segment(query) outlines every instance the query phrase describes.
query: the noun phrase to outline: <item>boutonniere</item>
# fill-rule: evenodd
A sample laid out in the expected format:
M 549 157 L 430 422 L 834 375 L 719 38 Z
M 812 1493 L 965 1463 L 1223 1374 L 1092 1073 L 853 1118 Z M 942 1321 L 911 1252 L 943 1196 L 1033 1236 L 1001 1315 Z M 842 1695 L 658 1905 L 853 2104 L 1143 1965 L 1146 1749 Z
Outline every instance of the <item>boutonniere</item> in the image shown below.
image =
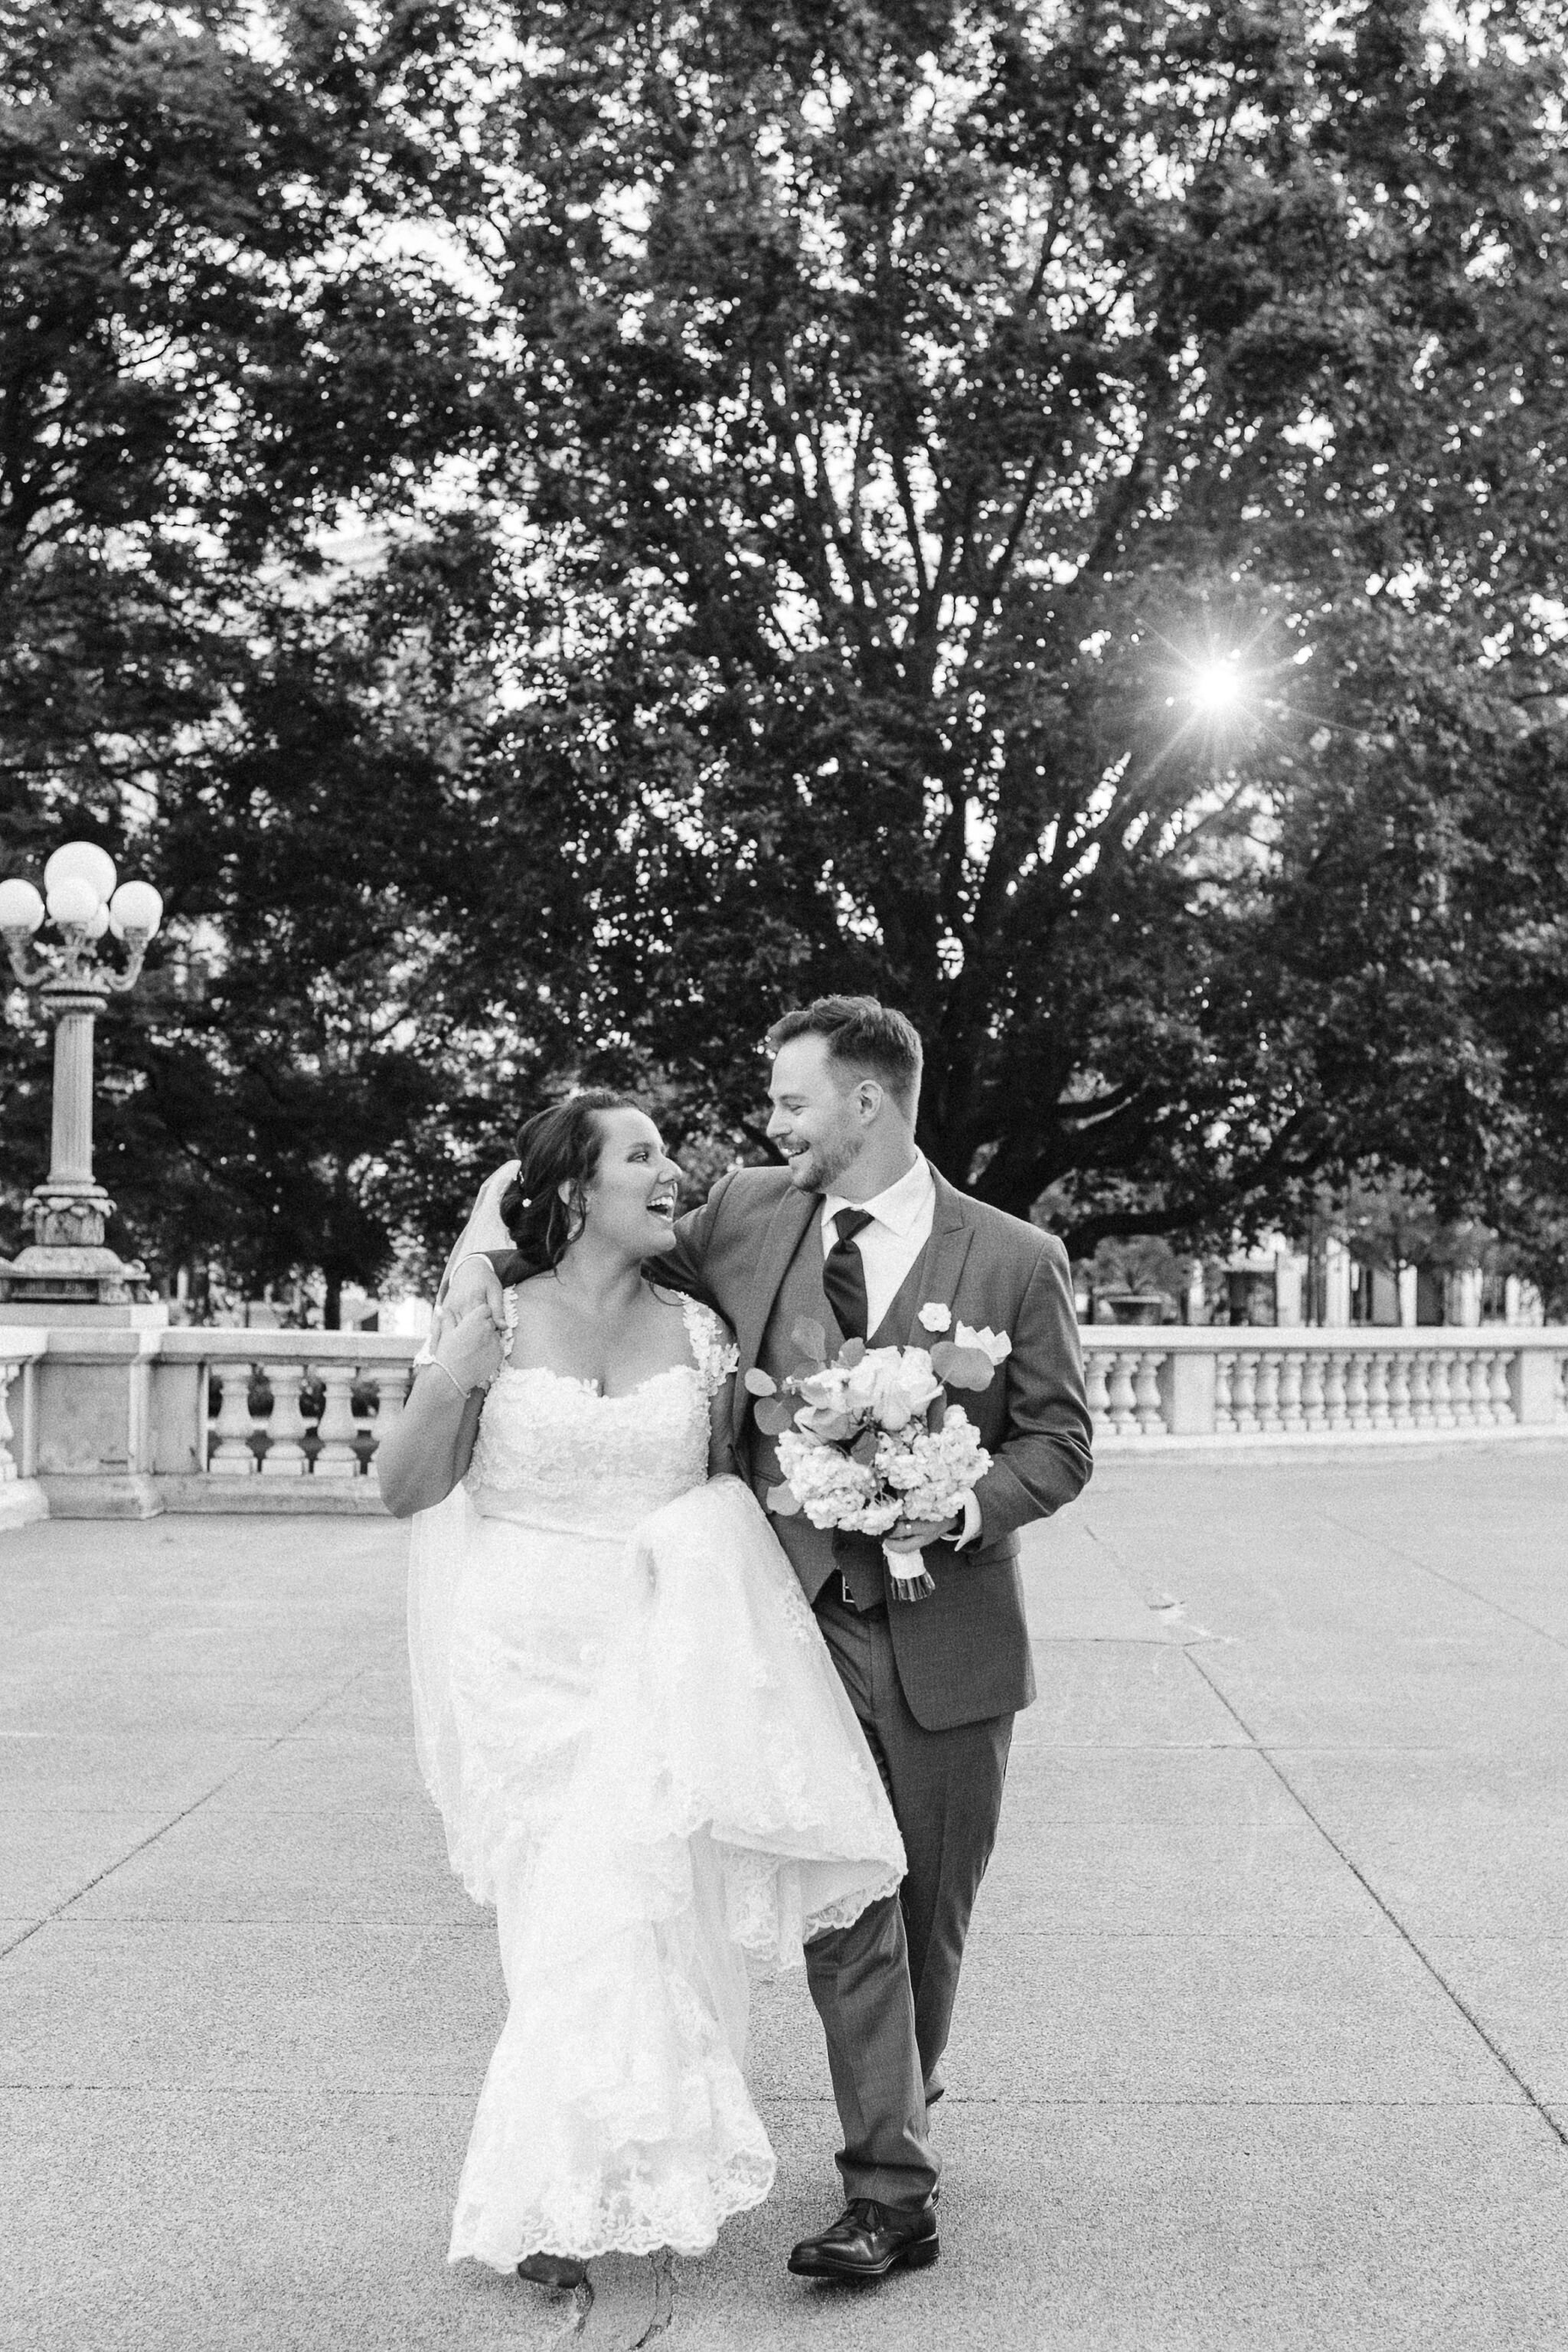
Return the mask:
M 917 1318 L 923 1328 L 931 1333 L 944 1333 L 952 1327 L 951 1308 L 938 1302 L 927 1301 L 919 1310 Z

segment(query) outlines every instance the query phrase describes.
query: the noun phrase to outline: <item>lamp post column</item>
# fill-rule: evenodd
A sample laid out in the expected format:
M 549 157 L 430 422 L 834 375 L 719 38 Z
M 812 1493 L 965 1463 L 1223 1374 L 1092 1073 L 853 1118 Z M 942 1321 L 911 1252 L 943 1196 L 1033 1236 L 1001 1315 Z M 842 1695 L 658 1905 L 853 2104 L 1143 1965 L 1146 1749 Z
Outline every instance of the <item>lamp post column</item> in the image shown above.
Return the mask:
M 123 1264 L 105 1241 L 114 1205 L 93 1174 L 93 1069 L 95 1022 L 113 995 L 129 992 L 140 975 L 147 947 L 162 920 L 162 899 L 150 885 L 138 881 L 119 885 L 113 860 L 96 844 L 72 843 L 55 852 L 45 870 L 47 903 L 30 883 L 17 877 L 0 881 L 0 924 L 16 982 L 36 991 L 55 1030 L 49 1171 L 25 1203 L 35 1238 L 12 1265 L 0 1264 L 0 1320 L 49 1319 L 54 1310 L 69 1307 L 97 1319 L 150 1321 L 144 1269 Z M 47 916 L 59 932 L 59 945 L 36 960 L 30 944 Z M 99 959 L 94 946 L 108 932 L 125 942 L 123 968 Z
M 54 853 L 45 869 L 46 899 L 22 877 L 0 879 L 0 928 L 16 982 L 34 991 L 54 1031 L 49 1171 L 25 1203 L 36 1236 L 11 1265 L 0 1264 L 0 1324 L 53 1327 L 35 1374 L 37 1486 L 52 1514 L 71 1517 L 142 1517 L 163 1507 L 154 1473 L 162 1466 L 160 1430 L 178 1425 L 188 1434 L 197 1410 L 194 1397 L 168 1400 L 153 1335 L 168 1319 L 163 1302 L 150 1297 L 144 1267 L 122 1262 L 105 1239 L 114 1205 L 93 1174 L 93 1055 L 96 1021 L 113 997 L 133 989 L 163 914 L 160 896 L 145 882 L 119 883 L 113 861 L 97 844 L 71 843 Z M 47 917 L 59 936 L 39 954 L 32 945 Z M 97 949 L 105 935 L 123 942 L 122 963 Z
M 107 1005 L 107 994 L 78 980 L 45 982 L 39 995 L 55 1025 L 50 1167 L 25 1205 L 34 1223 L 35 1241 L 9 1270 L 11 1296 L 65 1303 L 132 1297 L 126 1285 L 138 1279 L 141 1268 L 127 1268 L 105 1244 L 106 1227 L 115 1205 L 92 1173 L 94 1022 Z
M 107 1004 L 107 995 L 84 986 L 47 982 L 40 992 L 46 1010 L 55 1023 L 50 1167 L 27 1205 L 34 1215 L 37 1243 L 42 1246 L 100 1246 L 112 1204 L 93 1176 L 93 1081 L 95 1022 Z

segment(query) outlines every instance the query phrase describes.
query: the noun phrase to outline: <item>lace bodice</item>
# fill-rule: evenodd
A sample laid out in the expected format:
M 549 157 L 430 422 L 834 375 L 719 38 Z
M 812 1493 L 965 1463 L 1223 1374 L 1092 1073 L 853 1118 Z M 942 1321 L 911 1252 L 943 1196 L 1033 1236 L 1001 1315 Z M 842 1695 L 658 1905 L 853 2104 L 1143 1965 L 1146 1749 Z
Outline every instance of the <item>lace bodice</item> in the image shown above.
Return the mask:
M 480 1514 L 572 1533 L 623 1537 L 652 1512 L 703 1481 L 707 1477 L 710 1397 L 736 1366 L 736 1352 L 726 1327 L 710 1309 L 685 1297 L 680 1299 L 692 1360 L 653 1376 L 625 1395 L 605 1396 L 592 1383 L 541 1367 L 502 1368 L 486 1398 L 466 1486 Z M 516 1326 L 516 1291 L 506 1294 L 508 1357 Z

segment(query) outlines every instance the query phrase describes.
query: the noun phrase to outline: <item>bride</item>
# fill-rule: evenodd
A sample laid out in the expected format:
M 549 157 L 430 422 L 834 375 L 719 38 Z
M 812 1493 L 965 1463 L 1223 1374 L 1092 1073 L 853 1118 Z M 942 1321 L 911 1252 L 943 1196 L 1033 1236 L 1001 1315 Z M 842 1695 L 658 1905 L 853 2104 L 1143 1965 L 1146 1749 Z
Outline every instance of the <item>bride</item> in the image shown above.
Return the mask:
M 502 1334 L 481 1307 L 445 1331 L 376 1457 L 388 1508 L 414 1518 L 410 1561 L 410 1647 L 419 1761 L 445 1822 L 450 1859 L 475 1900 L 495 1905 L 510 2011 L 481 2092 L 458 2191 L 449 2253 L 563 2285 L 596 2253 L 708 2251 L 722 2221 L 768 2195 L 775 2161 L 743 2079 L 748 1974 L 801 1963 L 803 1944 L 897 1888 L 905 1856 L 879 1778 L 806 1601 L 755 1499 L 729 1465 L 731 1335 L 710 1309 L 659 1286 L 649 1265 L 673 1247 L 678 1169 L 637 1105 L 597 1090 L 580 1094 L 526 1123 L 501 1213 L 515 1244 Z

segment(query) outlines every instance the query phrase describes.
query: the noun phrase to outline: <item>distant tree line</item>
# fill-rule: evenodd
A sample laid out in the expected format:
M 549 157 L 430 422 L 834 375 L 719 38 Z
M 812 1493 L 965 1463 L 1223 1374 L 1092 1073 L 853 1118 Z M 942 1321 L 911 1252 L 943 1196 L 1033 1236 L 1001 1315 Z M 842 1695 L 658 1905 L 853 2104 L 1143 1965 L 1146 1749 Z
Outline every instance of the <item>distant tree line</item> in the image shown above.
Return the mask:
M 520 1112 L 579 1076 L 645 1087 L 697 1173 L 764 1152 L 756 1041 L 778 1005 L 831 987 L 872 988 L 910 1011 L 927 1041 L 922 1142 L 950 1177 L 1016 1213 L 1047 1214 L 1077 1255 L 1143 1234 L 1201 1249 L 1370 1181 L 1418 1184 L 1436 1218 L 1482 1218 L 1559 1299 L 1568 1291 L 1568 292 L 1563 52 L 1546 10 L 1479 5 L 1443 35 L 1422 7 L 834 0 L 276 5 L 158 10 L 122 0 L 0 0 L 0 854 L 26 871 L 72 829 L 135 857 L 170 902 L 154 984 L 104 1024 L 100 1165 L 134 1244 L 162 1267 L 209 1259 L 250 1286 L 310 1271 L 336 1292 L 437 1248 Z M 17 997 L 0 1054 L 0 1181 L 14 1215 L 46 1152 L 44 1042 Z

